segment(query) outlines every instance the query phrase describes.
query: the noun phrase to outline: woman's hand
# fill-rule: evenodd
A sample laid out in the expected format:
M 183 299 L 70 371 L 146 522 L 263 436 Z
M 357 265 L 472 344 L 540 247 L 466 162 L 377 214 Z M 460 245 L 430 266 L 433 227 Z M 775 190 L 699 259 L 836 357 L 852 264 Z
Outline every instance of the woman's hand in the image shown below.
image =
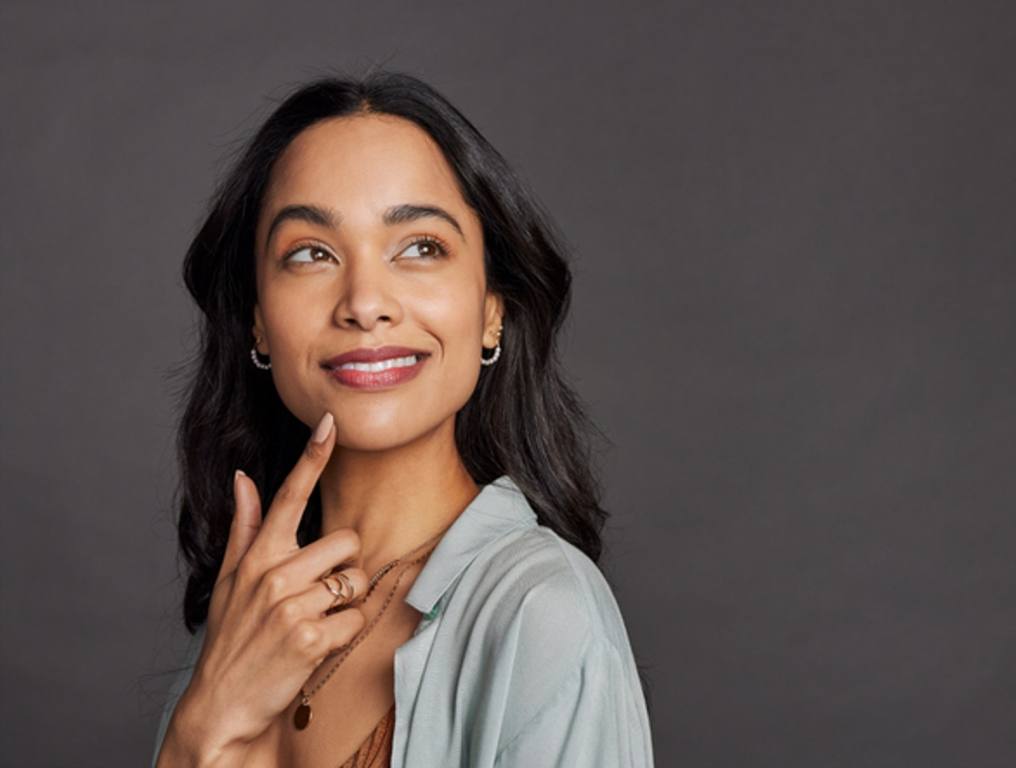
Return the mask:
M 365 617 L 357 607 L 350 606 L 326 615 L 335 598 L 317 578 L 358 555 L 361 543 L 353 528 L 340 529 L 300 549 L 295 535 L 309 497 L 336 441 L 332 415 L 326 413 L 301 457 L 279 489 L 263 522 L 257 487 L 249 477 L 238 474 L 234 482 L 235 511 L 221 568 L 211 597 L 204 643 L 189 685 L 181 697 L 166 735 L 177 753 L 188 753 L 203 764 L 229 764 L 220 758 L 230 754 L 241 758 L 248 744 L 266 730 L 275 718 L 290 706 L 312 673 L 332 652 L 349 643 L 365 625 Z M 367 574 L 360 568 L 342 569 L 354 586 L 354 599 L 366 592 Z M 321 443 L 313 440 L 324 431 Z

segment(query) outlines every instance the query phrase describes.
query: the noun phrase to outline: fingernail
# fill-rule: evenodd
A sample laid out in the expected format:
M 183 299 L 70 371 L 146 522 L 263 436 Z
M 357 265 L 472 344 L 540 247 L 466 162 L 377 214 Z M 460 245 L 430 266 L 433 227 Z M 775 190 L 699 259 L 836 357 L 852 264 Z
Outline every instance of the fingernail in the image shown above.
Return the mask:
M 333 417 L 331 413 L 327 411 L 326 412 L 318 424 L 313 435 L 313 442 L 318 443 L 324 442 L 331 430 L 333 421 Z

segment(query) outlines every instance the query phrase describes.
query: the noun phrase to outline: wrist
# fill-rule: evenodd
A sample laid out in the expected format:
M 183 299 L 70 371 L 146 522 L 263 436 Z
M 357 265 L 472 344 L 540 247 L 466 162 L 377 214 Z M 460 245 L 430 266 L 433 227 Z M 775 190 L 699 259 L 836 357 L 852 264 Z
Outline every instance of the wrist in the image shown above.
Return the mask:
M 198 704 L 188 697 L 189 688 L 180 699 L 170 721 L 164 742 L 164 748 L 170 759 L 163 764 L 161 752 L 157 768 L 175 768 L 179 766 L 198 768 L 225 768 L 229 766 L 242 766 L 247 745 L 240 740 L 231 738 L 211 727 L 212 719 L 206 716 Z

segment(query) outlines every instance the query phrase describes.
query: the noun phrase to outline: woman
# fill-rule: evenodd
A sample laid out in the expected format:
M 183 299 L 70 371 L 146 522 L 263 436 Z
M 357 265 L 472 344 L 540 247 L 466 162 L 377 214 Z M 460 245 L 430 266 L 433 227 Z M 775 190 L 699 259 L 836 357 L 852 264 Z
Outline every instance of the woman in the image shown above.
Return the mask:
M 269 117 L 228 172 L 185 259 L 185 282 L 203 313 L 202 349 L 180 430 L 181 494 L 179 541 L 190 570 L 184 602 L 185 625 L 194 634 L 186 666 L 175 681 L 160 724 L 153 765 L 334 766 L 647 766 L 653 763 L 647 710 L 623 618 L 598 566 L 603 521 L 580 404 L 559 375 L 555 339 L 569 302 L 570 273 L 544 215 L 496 150 L 435 90 L 405 73 L 374 72 L 359 80 L 324 78 L 294 91 Z

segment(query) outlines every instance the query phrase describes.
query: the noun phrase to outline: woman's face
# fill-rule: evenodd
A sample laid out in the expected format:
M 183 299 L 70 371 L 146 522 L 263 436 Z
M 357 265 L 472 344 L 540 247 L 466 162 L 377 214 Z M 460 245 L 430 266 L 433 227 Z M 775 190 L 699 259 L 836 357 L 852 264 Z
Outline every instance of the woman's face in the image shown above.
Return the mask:
M 410 121 L 389 115 L 331 118 L 301 131 L 275 163 L 259 215 L 256 233 L 257 293 L 253 331 L 261 354 L 270 355 L 274 384 L 288 410 L 310 427 L 328 410 L 335 415 L 338 446 L 360 450 L 382 450 L 402 445 L 446 425 L 469 399 L 479 376 L 482 346 L 494 347 L 503 309 L 500 298 L 486 291 L 481 222 L 459 193 L 454 173 L 430 135 Z M 394 345 L 425 353 L 422 361 L 409 368 L 394 366 L 380 373 L 359 369 L 329 369 L 324 361 L 354 350 Z

